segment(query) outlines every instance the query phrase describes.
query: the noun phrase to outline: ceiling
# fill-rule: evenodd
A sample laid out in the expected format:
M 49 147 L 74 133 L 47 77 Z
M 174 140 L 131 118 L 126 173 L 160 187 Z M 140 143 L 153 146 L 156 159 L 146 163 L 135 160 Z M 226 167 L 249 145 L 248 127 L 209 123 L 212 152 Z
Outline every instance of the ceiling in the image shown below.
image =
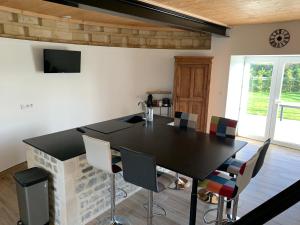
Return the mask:
M 247 24 L 253 24 L 279 22 L 298 20 L 300 20 L 300 0 L 140 0 L 142 1 L 173 10 L 223 25 L 228 26 Z M 173 30 L 173 29 L 134 19 L 121 17 L 99 12 L 89 11 L 40 0 L 0 0 L 0 9 L 1 6 L 23 10 L 28 12 L 32 12 L 45 15 L 58 17 L 71 16 L 72 20 L 122 26 L 150 28 L 169 30 Z
M 18 9 L 30 12 L 58 17 L 71 16 L 72 20 L 75 20 L 89 22 L 126 26 L 142 27 L 149 28 L 160 28 L 160 26 L 138 20 L 115 16 L 108 14 L 97 12 L 84 10 L 73 7 L 66 6 L 50 2 L 39 0 L 0 0 L 0 6 L 8 7 L 11 8 Z M 171 29 L 169 28 L 163 28 L 166 29 Z
M 234 25 L 268 23 L 300 20 L 300 0 L 141 0 L 143 1 L 180 12 L 187 13 L 193 16 L 197 17 L 221 24 L 230 26 Z

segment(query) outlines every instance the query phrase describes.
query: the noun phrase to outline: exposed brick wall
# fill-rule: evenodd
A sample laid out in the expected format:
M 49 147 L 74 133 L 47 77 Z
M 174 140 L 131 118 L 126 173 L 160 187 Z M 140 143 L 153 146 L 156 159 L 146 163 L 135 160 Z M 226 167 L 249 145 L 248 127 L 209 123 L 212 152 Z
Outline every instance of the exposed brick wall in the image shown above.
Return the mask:
M 200 33 L 184 31 L 172 31 L 152 30 L 136 28 L 112 27 L 84 22 L 79 22 L 57 18 L 55 18 L 39 15 L 26 15 L 14 10 L 0 10 L 0 36 L 5 37 L 31 40 L 55 42 L 94 45 L 120 47 L 147 48 L 162 49 L 210 49 L 211 45 L 211 35 L 206 33 Z
M 107 219 L 102 214 L 110 208 L 111 199 L 110 198 L 110 179 L 109 175 L 103 171 L 94 168 L 88 164 L 85 154 L 65 161 L 60 161 L 45 153 L 33 147 L 28 147 L 26 154 L 27 162 L 29 168 L 37 166 L 44 169 L 50 173 L 49 187 L 50 221 L 50 225 L 82 225 L 86 224 L 95 218 L 105 221 Z M 117 173 L 115 178 L 116 186 L 116 202 L 117 204 L 129 197 L 141 189 L 135 185 L 125 182 L 121 173 Z M 128 196 L 124 196 L 124 193 L 119 191 L 121 189 L 126 192 Z M 118 154 L 116 151 L 114 154 Z

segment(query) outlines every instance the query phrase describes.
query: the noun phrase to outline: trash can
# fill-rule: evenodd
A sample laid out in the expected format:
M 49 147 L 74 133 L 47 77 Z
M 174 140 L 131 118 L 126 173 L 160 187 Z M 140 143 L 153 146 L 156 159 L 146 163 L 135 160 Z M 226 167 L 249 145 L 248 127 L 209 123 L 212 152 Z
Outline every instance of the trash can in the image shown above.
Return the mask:
M 20 220 L 17 224 L 32 225 L 49 225 L 49 210 L 48 187 L 48 181 L 49 173 L 41 168 L 34 167 L 29 169 L 16 173 L 14 177 L 16 181 L 16 186 L 20 216 Z

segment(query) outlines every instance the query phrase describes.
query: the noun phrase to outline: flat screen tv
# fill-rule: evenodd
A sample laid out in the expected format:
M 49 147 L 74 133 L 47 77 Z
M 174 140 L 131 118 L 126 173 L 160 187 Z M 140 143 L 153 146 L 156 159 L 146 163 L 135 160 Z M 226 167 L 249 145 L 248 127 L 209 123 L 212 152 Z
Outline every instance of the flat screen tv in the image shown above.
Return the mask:
M 50 49 L 44 49 L 44 73 L 80 73 L 81 65 L 81 52 L 79 51 L 56 50 Z

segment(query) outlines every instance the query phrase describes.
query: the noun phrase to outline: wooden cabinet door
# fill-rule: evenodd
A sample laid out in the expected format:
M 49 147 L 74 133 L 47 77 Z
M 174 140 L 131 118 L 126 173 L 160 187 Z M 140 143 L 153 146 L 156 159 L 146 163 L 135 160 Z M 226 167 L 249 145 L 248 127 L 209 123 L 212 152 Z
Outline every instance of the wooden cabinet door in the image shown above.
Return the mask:
M 177 76 L 176 83 L 174 91 L 174 94 L 176 99 L 174 103 L 177 103 L 173 106 L 175 107 L 175 111 L 188 112 L 189 110 L 189 104 L 190 96 L 191 92 L 190 92 L 192 85 L 192 70 L 190 66 L 186 65 L 181 65 L 183 66 L 179 66 L 176 68 L 177 72 L 176 71 Z
M 185 61 L 184 57 L 179 57 L 179 60 L 176 59 L 174 83 L 174 111 L 178 111 L 187 112 L 191 113 L 198 114 L 198 118 L 197 129 L 199 131 L 206 132 L 207 124 L 208 103 L 209 97 L 210 74 L 211 66 L 211 58 L 194 57 L 188 57 Z M 192 63 L 188 60 L 192 58 Z
M 190 97 L 189 112 L 196 114 L 198 114 L 198 118 L 197 129 L 201 131 L 206 132 L 207 120 L 208 97 L 209 91 L 209 78 L 210 76 L 208 74 L 209 66 L 208 64 L 204 64 L 202 65 L 198 65 L 193 67 L 192 70 L 192 84 Z

